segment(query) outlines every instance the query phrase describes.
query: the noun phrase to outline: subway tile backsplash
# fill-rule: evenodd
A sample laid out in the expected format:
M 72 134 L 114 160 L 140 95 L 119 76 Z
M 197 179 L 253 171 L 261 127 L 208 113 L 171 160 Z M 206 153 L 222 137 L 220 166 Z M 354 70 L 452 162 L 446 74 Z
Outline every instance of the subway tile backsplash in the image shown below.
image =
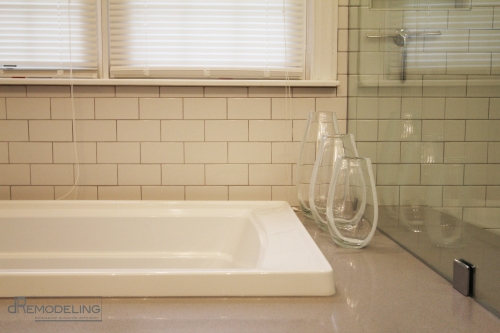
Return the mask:
M 297 204 L 294 182 L 294 167 L 308 112 L 316 110 L 334 110 L 337 114 L 342 132 L 347 132 L 347 97 L 333 88 L 293 88 L 288 99 L 284 87 L 198 87 L 74 86 L 75 127 L 73 121 L 71 91 L 69 86 L 0 86 L 0 199 L 75 199 L 82 199 L 205 200 L 288 200 L 293 204 Z M 76 145 L 72 140 L 74 135 L 77 139 Z M 73 187 L 75 180 L 79 186 Z

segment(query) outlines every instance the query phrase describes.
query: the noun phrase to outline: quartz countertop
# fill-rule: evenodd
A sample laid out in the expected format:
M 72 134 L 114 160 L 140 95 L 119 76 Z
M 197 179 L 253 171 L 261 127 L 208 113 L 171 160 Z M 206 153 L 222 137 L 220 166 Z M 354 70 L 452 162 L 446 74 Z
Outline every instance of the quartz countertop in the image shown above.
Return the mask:
M 8 312 L 8 307 L 13 303 L 13 299 L 0 299 L 0 333 L 18 332 L 245 332 L 385 332 L 421 333 L 426 332 L 500 332 L 500 319 L 470 298 L 465 297 L 455 290 L 450 283 L 378 231 L 367 248 L 359 250 L 341 248 L 333 244 L 328 233 L 320 231 L 312 221 L 304 218 L 302 214 L 297 214 L 333 268 L 335 276 L 336 295 L 329 297 L 302 297 L 158 298 L 101 298 L 102 320 L 95 322 L 36 322 L 32 316 L 22 316 Z

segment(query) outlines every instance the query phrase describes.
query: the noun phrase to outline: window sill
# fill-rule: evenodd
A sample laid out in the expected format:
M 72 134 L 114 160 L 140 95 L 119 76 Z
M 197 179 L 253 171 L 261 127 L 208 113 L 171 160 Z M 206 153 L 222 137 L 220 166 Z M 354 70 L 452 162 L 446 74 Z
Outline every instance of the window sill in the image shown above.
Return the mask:
M 26 78 L 0 78 L 0 85 L 66 85 L 103 86 L 234 86 L 257 87 L 339 87 L 340 82 L 336 80 L 244 80 L 228 79 L 212 80 L 190 79 L 72 79 L 48 79 Z

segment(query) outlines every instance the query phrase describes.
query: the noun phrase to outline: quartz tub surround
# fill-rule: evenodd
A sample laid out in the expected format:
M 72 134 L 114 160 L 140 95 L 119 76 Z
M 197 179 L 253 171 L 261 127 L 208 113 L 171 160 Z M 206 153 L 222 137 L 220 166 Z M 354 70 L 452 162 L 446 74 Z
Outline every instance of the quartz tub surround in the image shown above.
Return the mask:
M 495 333 L 500 330 L 500 320 L 470 298 L 464 297 L 452 287 L 450 283 L 387 238 L 378 232 L 367 248 L 361 250 L 345 249 L 335 246 L 328 234 L 319 230 L 314 222 L 306 219 L 298 212 L 299 217 L 331 265 L 335 273 L 336 295 L 329 297 L 269 297 L 141 298 L 102 298 L 102 322 L 43 323 L 35 322 L 32 315 L 12 314 L 6 310 L 13 302 L 13 298 L 0 299 L 0 330 L 5 333 L 24 332 L 40 333 L 61 330 L 75 332 L 122 332 L 132 328 L 137 331 L 160 332 L 346 332 L 354 333 L 363 332 L 403 332 L 407 333 L 464 332 Z

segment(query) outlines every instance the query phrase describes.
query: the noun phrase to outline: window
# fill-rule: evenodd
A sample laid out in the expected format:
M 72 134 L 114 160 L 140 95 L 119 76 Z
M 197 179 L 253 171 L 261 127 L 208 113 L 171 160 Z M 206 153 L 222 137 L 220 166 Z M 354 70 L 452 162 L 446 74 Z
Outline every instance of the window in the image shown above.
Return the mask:
M 267 80 L 332 81 L 336 78 L 336 36 L 337 0 L 76 0 L 0 0 L 0 46 L 3 51 L 0 55 L 0 77 L 38 77 L 61 78 L 69 76 L 70 71 L 74 78 L 125 79 L 247 79 Z
M 22 76 L 45 77 L 61 77 L 68 76 L 70 71 L 74 71 L 79 76 L 95 76 L 98 68 L 97 17 L 96 1 L 92 0 L 74 0 L 70 2 L 62 0 L 46 0 L 42 1 L 32 0 L 0 0 L 0 63 L 1 77 Z

